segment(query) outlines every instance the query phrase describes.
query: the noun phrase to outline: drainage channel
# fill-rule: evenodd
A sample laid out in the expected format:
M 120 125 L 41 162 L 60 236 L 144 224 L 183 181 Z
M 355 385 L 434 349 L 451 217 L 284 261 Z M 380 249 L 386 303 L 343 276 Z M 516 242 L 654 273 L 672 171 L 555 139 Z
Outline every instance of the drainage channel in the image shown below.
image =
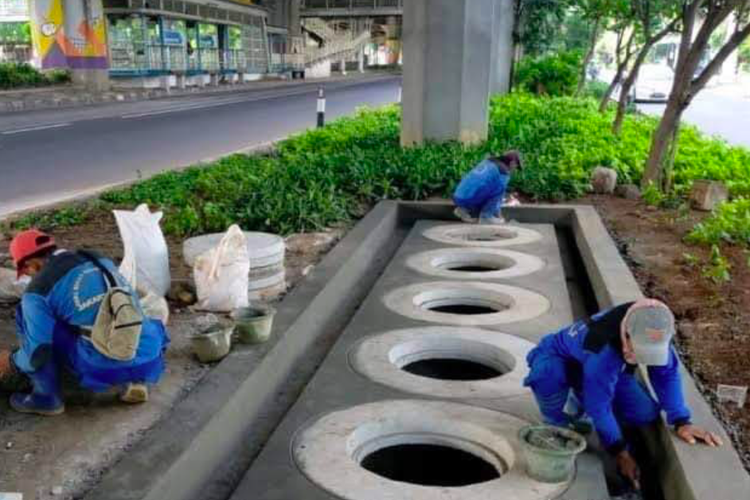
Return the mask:
M 552 225 L 528 224 L 499 227 L 481 227 L 435 221 L 418 221 L 295 405 L 289 411 L 239 485 L 231 499 L 276 500 L 295 498 L 314 500 L 342 498 L 349 500 L 409 499 L 486 500 L 503 497 L 530 500 L 556 498 L 565 493 L 565 500 L 584 500 L 607 497 L 599 460 L 587 452 L 578 459 L 579 472 L 572 483 L 544 484 L 528 477 L 517 434 L 521 427 L 540 418 L 531 394 L 521 383 L 526 373 L 525 355 L 543 335 L 573 321 L 573 312 L 555 229 Z

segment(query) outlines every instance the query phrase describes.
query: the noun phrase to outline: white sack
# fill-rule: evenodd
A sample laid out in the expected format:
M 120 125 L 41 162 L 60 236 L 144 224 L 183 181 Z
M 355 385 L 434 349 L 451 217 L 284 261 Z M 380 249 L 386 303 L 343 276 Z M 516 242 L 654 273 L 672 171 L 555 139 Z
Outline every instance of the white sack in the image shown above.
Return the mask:
M 237 308 L 248 306 L 248 293 L 250 262 L 245 235 L 237 225 L 232 225 L 217 246 L 198 256 L 194 266 L 194 278 L 198 302 L 196 306 L 197 310 L 220 312 L 230 312 Z

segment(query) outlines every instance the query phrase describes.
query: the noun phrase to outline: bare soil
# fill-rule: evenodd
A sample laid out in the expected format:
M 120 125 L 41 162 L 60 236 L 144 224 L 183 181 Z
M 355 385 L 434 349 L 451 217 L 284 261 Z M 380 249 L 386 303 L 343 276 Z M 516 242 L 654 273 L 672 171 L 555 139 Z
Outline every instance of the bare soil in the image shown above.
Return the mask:
M 678 325 L 677 343 L 683 360 L 732 439 L 746 467 L 750 472 L 750 400 L 741 409 L 734 403 L 719 402 L 716 393 L 718 384 L 750 386 L 750 264 L 747 253 L 743 248 L 723 246 L 722 253 L 731 263 L 731 282 L 718 284 L 703 276 L 703 265 L 691 263 L 696 256 L 702 263 L 708 260 L 710 248 L 684 243 L 684 236 L 707 214 L 693 211 L 686 213 L 675 210 L 657 210 L 640 202 L 605 196 L 591 196 L 581 201 L 594 205 L 617 242 L 631 269 L 645 294 L 668 303 L 675 313 Z
M 187 336 L 197 315 L 183 304 L 170 303 L 171 314 L 169 326 L 171 343 L 166 355 L 167 370 L 161 382 L 152 389 L 148 404 L 132 406 L 122 404 L 114 393 L 94 395 L 84 392 L 69 383 L 65 386 L 66 414 L 52 418 L 23 415 L 13 412 L 8 405 L 8 394 L 0 393 L 0 492 L 22 492 L 26 499 L 56 499 L 79 498 L 155 424 L 168 416 L 170 411 L 210 371 L 211 366 L 199 363 L 192 353 Z M 122 246 L 113 217 L 106 213 L 99 213 L 75 228 L 62 228 L 52 231 L 60 246 L 71 249 L 87 248 L 96 250 L 118 262 L 122 257 Z M 297 285 L 315 264 L 334 246 L 344 233 L 344 228 L 321 233 L 301 234 L 287 237 L 286 265 L 288 290 Z M 167 237 L 173 280 L 192 280 L 192 270 L 183 263 L 181 238 Z M 0 350 L 16 346 L 14 312 L 15 306 L 0 305 Z M 6 252 L 0 263 L 7 265 L 8 234 L 0 242 L 0 252 Z

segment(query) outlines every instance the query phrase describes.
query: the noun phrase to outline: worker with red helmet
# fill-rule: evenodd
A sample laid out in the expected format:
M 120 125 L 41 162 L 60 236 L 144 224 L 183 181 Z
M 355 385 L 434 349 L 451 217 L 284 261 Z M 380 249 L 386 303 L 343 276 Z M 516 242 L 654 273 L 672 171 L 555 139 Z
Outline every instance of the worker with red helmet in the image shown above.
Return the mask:
M 65 409 L 60 386 L 60 373 L 63 368 L 72 372 L 82 387 L 95 391 L 105 391 L 115 387 L 121 389 L 121 400 L 131 403 L 144 402 L 148 399 L 148 385 L 158 381 L 164 369 L 164 352 L 170 340 L 164 326 L 160 321 L 144 316 L 136 295 L 110 260 L 89 252 L 73 252 L 58 248 L 53 237 L 32 228 L 20 233 L 11 241 L 10 250 L 19 277 L 30 276 L 31 280 L 17 309 L 16 320 L 19 348 L 12 352 L 0 351 L 0 378 L 18 373 L 25 374 L 32 382 L 33 390 L 30 394 L 14 393 L 10 401 L 12 408 L 20 412 L 47 415 L 61 414 Z M 92 340 L 92 331 L 99 322 L 100 311 L 113 289 L 120 290 L 131 310 L 132 321 L 126 326 L 137 331 L 130 359 L 112 358 Z

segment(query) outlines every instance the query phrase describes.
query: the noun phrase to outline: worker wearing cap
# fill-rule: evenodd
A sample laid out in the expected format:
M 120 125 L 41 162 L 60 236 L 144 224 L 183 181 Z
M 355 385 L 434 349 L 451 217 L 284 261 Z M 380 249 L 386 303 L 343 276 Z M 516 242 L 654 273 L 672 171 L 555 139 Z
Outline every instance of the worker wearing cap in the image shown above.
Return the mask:
M 505 195 L 511 176 L 516 169 L 522 169 L 522 160 L 518 151 L 509 151 L 500 156 L 491 155 L 480 163 L 464 176 L 454 192 L 453 199 L 456 206 L 455 214 L 465 222 L 476 222 L 478 218 L 480 224 L 501 224 L 505 222 L 501 215 L 501 211 L 505 200 Z
M 161 322 L 148 318 L 143 319 L 134 359 L 127 361 L 112 359 L 100 353 L 90 339 L 90 334 L 108 287 L 104 271 L 108 271 L 117 286 L 130 291 L 129 286 L 110 260 L 89 254 L 58 249 L 52 237 L 34 229 L 18 233 L 11 243 L 10 252 L 20 277 L 28 274 L 32 279 L 23 295 L 16 316 L 17 331 L 20 347 L 14 352 L 0 351 L 0 378 L 19 372 L 29 377 L 34 389 L 30 394 L 13 393 L 10 400 L 12 408 L 20 412 L 54 416 L 65 411 L 60 384 L 60 373 L 63 368 L 73 373 L 82 387 L 97 392 L 117 388 L 121 389 L 120 397 L 125 402 L 132 403 L 145 402 L 148 398 L 148 383 L 157 383 L 164 369 L 163 354 L 169 341 L 167 333 Z M 135 295 L 135 307 L 140 308 Z
M 712 447 L 722 445 L 719 437 L 692 424 L 690 411 L 684 400 L 677 355 L 671 345 L 674 329 L 674 316 L 666 305 L 656 300 L 642 299 L 602 312 L 545 337 L 527 356 L 530 372 L 523 384 L 531 388 L 545 422 L 551 425 L 577 428 L 588 415 L 605 449 L 615 457 L 619 471 L 639 489 L 639 469 L 629 450 L 621 430 L 621 425 L 636 427 L 646 426 L 656 421 L 662 411 L 681 439 L 691 444 L 701 440 Z M 658 401 L 654 399 L 634 374 L 639 363 L 647 366 L 649 378 Z M 575 408 L 579 402 L 583 403 L 580 411 Z

